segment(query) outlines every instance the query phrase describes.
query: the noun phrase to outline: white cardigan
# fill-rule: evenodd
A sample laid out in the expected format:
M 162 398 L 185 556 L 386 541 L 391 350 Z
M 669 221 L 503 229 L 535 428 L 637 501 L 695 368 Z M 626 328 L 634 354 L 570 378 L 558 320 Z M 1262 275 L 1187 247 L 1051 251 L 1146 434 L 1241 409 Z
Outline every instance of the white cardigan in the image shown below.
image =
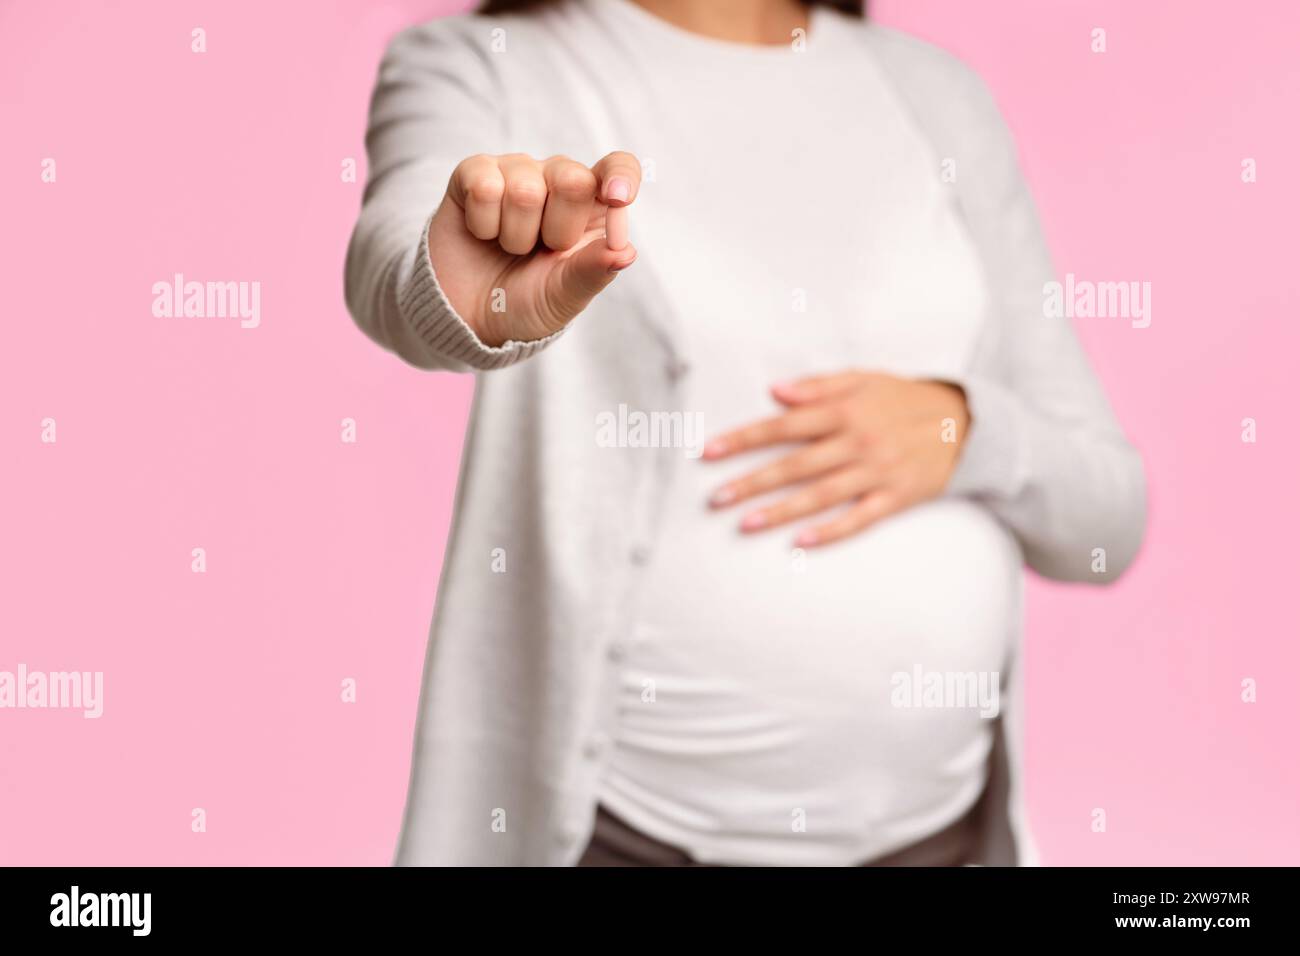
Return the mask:
M 486 348 L 446 302 L 427 258 L 427 224 L 456 162 L 474 153 L 568 154 L 591 161 L 618 147 L 636 151 L 636 110 L 606 111 L 588 89 L 573 88 L 557 65 L 574 37 L 571 8 L 562 3 L 522 17 L 450 17 L 404 31 L 393 41 L 382 64 L 367 137 L 370 165 L 364 205 L 349 248 L 346 275 L 348 308 L 367 335 L 417 367 L 477 372 L 476 391 L 427 659 L 398 864 L 568 865 L 577 860 L 591 831 L 603 751 L 591 743 L 609 734 L 627 611 L 653 547 L 663 478 L 684 460 L 677 449 L 609 456 L 592 438 L 596 414 L 623 403 L 640 409 L 671 409 L 691 362 L 644 260 L 620 277 L 566 330 L 541 341 Z M 1043 287 L 1054 275 L 1011 139 L 984 84 L 955 58 L 917 40 L 866 22 L 855 27 L 865 57 L 875 57 L 939 156 L 956 160 L 953 200 L 980 251 L 997 315 L 960 382 L 966 391 L 973 423 L 948 492 L 980 501 L 1013 531 L 1031 568 L 1050 578 L 1100 583 L 1121 574 L 1138 549 L 1146 516 L 1142 461 L 1126 441 L 1066 319 L 1044 317 Z M 1019 640 L 1007 665 L 980 861 L 995 865 L 1035 863 L 1023 802 Z M 1105 550 L 1105 572 L 1092 571 L 1097 548 Z M 503 37 L 510 55 L 491 52 Z

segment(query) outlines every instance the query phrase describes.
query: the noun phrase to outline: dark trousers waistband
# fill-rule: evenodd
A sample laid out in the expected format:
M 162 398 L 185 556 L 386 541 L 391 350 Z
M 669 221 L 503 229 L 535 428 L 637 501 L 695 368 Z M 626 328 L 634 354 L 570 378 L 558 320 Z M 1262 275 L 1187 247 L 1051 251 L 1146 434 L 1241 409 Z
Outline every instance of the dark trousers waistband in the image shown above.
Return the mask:
M 577 866 L 709 866 L 695 861 L 683 850 L 661 842 L 637 830 L 601 806 L 597 810 L 594 832 L 590 842 L 578 862 Z M 908 846 L 878 858 L 858 864 L 862 866 L 959 866 L 975 862 L 977 855 L 983 797 L 964 816 L 936 833 Z

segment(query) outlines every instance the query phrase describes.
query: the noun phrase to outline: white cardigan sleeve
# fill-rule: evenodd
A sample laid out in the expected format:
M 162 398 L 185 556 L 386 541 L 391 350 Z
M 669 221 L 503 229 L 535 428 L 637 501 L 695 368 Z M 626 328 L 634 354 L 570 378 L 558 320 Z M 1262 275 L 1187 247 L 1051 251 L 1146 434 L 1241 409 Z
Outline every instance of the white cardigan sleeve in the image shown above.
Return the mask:
M 356 324 L 373 340 L 416 367 L 459 371 L 496 369 L 511 365 L 546 347 L 563 332 L 532 342 L 509 342 L 497 347 L 485 346 L 451 306 L 437 280 L 427 252 L 428 225 L 445 192 L 450 175 L 461 160 L 478 153 L 500 154 L 508 151 L 501 101 L 485 33 L 475 32 L 483 21 L 461 16 L 406 29 L 391 42 L 382 61 L 371 103 L 367 133 L 368 174 L 362 209 L 349 243 L 345 271 L 345 299 Z
M 1143 463 L 1123 433 L 1068 319 L 1045 317 L 1044 285 L 1056 278 L 1032 198 L 1020 170 L 1014 142 L 988 90 L 972 74 L 963 99 L 968 110 L 959 125 L 958 181 L 963 213 L 982 251 L 993 286 L 995 323 L 982 364 L 962 380 L 971 414 L 971 427 L 948 492 L 981 500 L 1017 534 L 1030 567 L 1050 579 L 1101 583 L 1115 578 L 1125 570 L 1139 550 L 1145 525 L 1146 493 Z

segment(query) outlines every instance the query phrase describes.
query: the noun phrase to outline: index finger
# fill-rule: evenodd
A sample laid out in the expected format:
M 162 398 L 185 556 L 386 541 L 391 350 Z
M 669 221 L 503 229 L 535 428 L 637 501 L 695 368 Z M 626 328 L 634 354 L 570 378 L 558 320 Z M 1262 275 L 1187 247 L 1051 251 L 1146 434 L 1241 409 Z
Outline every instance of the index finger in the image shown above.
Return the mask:
M 817 438 L 835 431 L 837 424 L 837 411 L 826 404 L 795 409 L 782 415 L 760 421 L 726 433 L 708 442 L 701 453 L 705 459 L 715 460 L 746 451 L 781 443 Z
M 638 193 L 641 182 L 641 167 L 638 159 L 630 153 L 622 151 L 615 151 L 604 157 L 591 168 L 598 180 L 597 196 L 606 204 L 615 207 L 628 205 L 634 201 Z
M 870 377 L 865 373 L 856 369 L 841 372 L 816 376 L 778 383 L 771 388 L 775 399 L 787 405 L 793 405 L 819 401 L 835 398 L 862 386 Z

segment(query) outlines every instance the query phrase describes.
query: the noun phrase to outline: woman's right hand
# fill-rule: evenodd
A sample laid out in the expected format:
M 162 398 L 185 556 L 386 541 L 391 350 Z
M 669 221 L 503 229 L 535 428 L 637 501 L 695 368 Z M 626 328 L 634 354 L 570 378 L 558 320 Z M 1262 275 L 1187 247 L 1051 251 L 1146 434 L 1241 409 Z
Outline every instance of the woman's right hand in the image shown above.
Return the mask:
M 642 176 L 639 161 L 628 152 L 613 152 L 590 168 L 563 156 L 539 161 L 522 154 L 473 156 L 461 162 L 453 173 L 446 194 L 429 227 L 429 255 L 436 276 L 451 305 L 486 345 L 496 347 L 510 340 L 529 341 L 544 338 L 564 327 L 637 256 L 627 239 L 626 207 L 635 200 Z

